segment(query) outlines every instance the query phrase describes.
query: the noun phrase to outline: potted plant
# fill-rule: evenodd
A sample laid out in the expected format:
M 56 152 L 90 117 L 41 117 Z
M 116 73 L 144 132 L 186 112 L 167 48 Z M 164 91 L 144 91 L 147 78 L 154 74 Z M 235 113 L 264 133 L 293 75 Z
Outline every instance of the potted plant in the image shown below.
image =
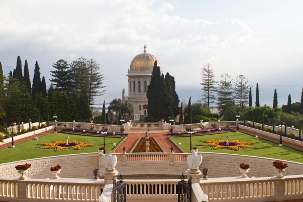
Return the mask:
M 27 163 L 23 164 L 22 164 L 15 166 L 15 168 L 21 176 L 20 176 L 19 180 L 24 180 L 28 178 L 25 176 L 25 171 L 27 171 L 31 166 L 31 164 Z
M 248 174 L 247 176 L 248 172 L 249 174 L 250 168 L 249 164 L 241 163 L 240 166 L 239 170 L 241 174 L 241 177 L 246 178 L 248 178 Z
M 61 167 L 58 163 L 57 165 L 50 168 L 50 170 L 54 175 L 55 179 L 59 179 L 60 178 L 59 175 L 61 172 Z
M 286 171 L 285 170 L 288 166 L 289 165 L 285 162 L 278 160 L 277 160 L 273 162 L 273 166 L 277 169 L 278 173 L 278 177 L 277 175 L 278 178 L 283 178 L 285 174 Z

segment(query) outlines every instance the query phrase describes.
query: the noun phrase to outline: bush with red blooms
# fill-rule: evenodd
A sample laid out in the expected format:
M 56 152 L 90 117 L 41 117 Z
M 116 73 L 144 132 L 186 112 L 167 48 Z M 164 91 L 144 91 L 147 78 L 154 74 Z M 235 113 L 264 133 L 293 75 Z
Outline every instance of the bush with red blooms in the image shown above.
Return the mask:
M 31 164 L 27 163 L 25 164 L 23 164 L 15 166 L 15 169 L 18 170 L 23 170 L 24 171 L 30 168 L 31 166 Z
M 51 171 L 57 171 L 61 169 L 61 166 L 59 164 L 50 168 Z
M 250 168 L 249 164 L 241 163 L 240 166 L 240 168 L 246 170 Z
M 288 167 L 288 164 L 282 161 L 278 160 L 277 160 L 273 162 L 273 166 L 278 169 L 281 170 L 282 170 Z

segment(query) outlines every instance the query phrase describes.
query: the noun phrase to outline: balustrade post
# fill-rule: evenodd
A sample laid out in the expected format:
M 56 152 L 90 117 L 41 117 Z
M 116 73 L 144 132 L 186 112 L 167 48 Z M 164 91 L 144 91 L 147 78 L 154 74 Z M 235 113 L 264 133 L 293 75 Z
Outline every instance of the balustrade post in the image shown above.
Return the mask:
M 171 150 L 169 154 L 169 165 L 172 165 L 170 166 L 174 165 L 174 155 L 175 155 L 172 149 Z
M 122 164 L 125 165 L 127 164 L 127 155 L 125 147 L 123 147 L 122 161 Z
M 22 181 L 18 181 L 17 186 L 17 188 L 18 192 L 17 190 L 18 197 L 17 195 L 18 200 L 21 200 L 19 201 L 26 199 L 27 197 L 27 186 L 26 182 Z
M 274 200 L 277 201 L 283 201 L 285 200 L 284 196 L 285 190 L 285 184 L 283 179 L 278 179 L 280 180 L 276 180 L 274 183 L 275 187 L 274 185 Z

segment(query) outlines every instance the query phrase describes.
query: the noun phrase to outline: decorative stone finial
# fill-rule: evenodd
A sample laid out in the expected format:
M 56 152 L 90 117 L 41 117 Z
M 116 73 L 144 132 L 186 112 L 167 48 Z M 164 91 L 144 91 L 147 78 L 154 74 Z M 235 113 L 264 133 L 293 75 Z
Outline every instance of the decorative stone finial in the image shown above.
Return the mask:
M 146 53 L 146 45 L 144 45 L 144 53 Z

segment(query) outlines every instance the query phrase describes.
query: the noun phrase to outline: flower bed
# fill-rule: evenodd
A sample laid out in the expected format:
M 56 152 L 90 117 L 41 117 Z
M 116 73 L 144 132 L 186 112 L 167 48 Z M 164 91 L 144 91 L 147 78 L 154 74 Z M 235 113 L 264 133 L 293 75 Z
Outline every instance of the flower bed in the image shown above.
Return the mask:
M 56 141 L 49 143 L 45 143 L 41 144 L 42 148 L 45 149 L 52 149 L 56 151 L 61 150 L 68 149 L 70 148 L 76 150 L 80 150 L 82 148 L 92 146 L 92 145 L 85 142 L 77 141 L 63 142 L 65 141 Z
M 246 142 L 238 140 L 223 140 L 225 141 L 219 140 L 210 140 L 206 142 L 208 146 L 209 146 L 213 149 L 221 149 L 223 148 L 232 150 L 237 151 L 241 149 L 248 148 L 249 146 L 255 144 L 251 142 Z

